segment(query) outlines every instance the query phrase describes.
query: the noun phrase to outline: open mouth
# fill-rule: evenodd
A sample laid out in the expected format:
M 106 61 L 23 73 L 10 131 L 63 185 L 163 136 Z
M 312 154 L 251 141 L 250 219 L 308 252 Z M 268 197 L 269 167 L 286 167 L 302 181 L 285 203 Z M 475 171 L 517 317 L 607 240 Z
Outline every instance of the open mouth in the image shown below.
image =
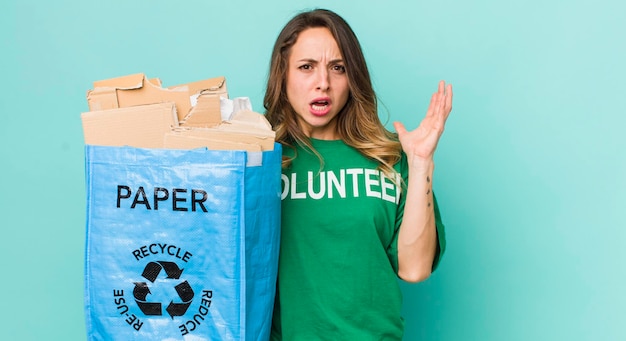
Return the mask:
M 311 110 L 315 113 L 320 114 L 324 114 L 329 110 L 330 106 L 330 100 L 328 99 L 316 99 L 310 103 Z

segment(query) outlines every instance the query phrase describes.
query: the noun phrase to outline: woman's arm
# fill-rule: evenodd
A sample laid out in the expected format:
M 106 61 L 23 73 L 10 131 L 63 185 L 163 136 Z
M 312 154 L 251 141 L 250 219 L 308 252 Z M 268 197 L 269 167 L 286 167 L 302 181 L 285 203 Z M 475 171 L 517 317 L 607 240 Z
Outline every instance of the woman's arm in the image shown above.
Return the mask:
M 430 275 L 437 247 L 437 233 L 436 229 L 432 188 L 434 166 L 433 157 L 440 137 L 443 132 L 446 121 L 452 108 L 452 87 L 441 80 L 437 91 L 433 95 L 425 117 L 417 128 L 409 133 L 399 121 L 394 123 L 397 132 L 403 149 L 407 156 L 409 173 L 406 191 L 406 199 L 403 216 L 398 238 L 398 276 L 406 281 L 415 282 L 425 280 Z

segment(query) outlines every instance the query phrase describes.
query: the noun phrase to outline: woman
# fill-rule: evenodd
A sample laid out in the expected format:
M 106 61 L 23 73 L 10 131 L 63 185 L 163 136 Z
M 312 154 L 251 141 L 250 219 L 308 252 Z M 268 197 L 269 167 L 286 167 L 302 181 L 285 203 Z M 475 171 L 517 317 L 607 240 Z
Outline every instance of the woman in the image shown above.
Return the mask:
M 394 123 L 397 135 L 386 130 L 377 116 L 377 102 L 360 44 L 348 24 L 339 15 L 327 10 L 314 10 L 296 15 L 282 30 L 273 49 L 267 89 L 264 101 L 266 116 L 276 131 L 278 140 L 283 146 L 282 232 L 277 294 L 271 340 L 401 340 L 403 333 L 403 321 L 400 315 L 402 301 L 397 277 L 410 282 L 425 280 L 437 265 L 445 246 L 443 228 L 432 189 L 433 171 L 433 155 L 451 109 L 452 89 L 441 82 L 419 127 L 409 133 L 401 123 Z

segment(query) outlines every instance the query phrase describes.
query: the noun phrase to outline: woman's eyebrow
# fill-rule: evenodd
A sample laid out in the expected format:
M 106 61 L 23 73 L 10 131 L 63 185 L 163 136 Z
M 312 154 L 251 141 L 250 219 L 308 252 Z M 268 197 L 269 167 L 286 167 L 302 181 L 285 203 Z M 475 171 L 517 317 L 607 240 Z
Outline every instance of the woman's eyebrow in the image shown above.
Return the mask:
M 315 59 L 311 58 L 303 58 L 296 61 L 299 62 L 304 62 L 315 63 L 319 63 L 319 61 Z M 329 65 L 332 64 L 342 63 L 343 61 L 344 60 L 340 58 L 338 59 L 334 59 L 329 61 L 328 63 Z
M 310 58 L 303 58 L 296 61 L 301 62 L 305 62 L 314 63 L 318 63 L 318 61 L 314 59 Z

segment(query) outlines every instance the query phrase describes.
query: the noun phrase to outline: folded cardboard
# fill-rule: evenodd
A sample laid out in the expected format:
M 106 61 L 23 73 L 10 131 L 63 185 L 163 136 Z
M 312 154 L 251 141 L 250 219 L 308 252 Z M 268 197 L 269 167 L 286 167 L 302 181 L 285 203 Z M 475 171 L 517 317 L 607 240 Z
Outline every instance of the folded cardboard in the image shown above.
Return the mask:
M 268 122 L 263 115 L 249 110 L 243 110 L 233 114 L 230 120 L 224 121 L 219 125 L 208 127 L 181 127 L 173 129 L 174 131 L 167 136 L 177 136 L 177 141 L 182 141 L 185 137 L 190 139 L 188 148 L 195 148 L 200 141 L 205 140 L 210 141 L 217 140 L 238 142 L 238 146 L 242 143 L 260 146 L 261 150 L 273 150 L 275 138 L 275 133 Z M 184 145 L 171 146 L 166 143 L 165 148 L 179 148 Z
M 94 89 L 88 91 L 87 96 L 90 111 L 103 110 L 167 102 L 175 102 L 178 120 L 184 125 L 185 120 L 201 95 L 203 97 L 202 106 L 204 115 L 195 115 L 194 120 L 198 120 L 205 124 L 220 124 L 219 105 L 221 97 L 228 98 L 225 80 L 224 76 L 163 88 L 159 79 L 149 79 L 142 73 L 130 75 L 94 82 Z
M 196 128 L 192 129 L 178 129 L 166 134 L 166 138 L 176 136 L 179 142 L 186 138 L 190 139 L 189 145 L 183 145 L 179 144 L 176 146 L 165 144 L 164 148 L 181 148 L 188 149 L 200 147 L 198 144 L 203 140 L 209 141 L 215 141 L 234 142 L 239 146 L 245 144 L 254 145 L 253 149 L 259 148 L 264 151 L 273 150 L 274 138 L 270 136 L 261 134 L 253 134 L 232 132 L 210 128 Z M 236 148 L 223 148 L 226 149 L 238 149 Z
M 171 131 L 173 127 L 178 125 L 174 102 L 167 102 L 133 107 L 85 112 L 81 114 L 85 143 L 89 145 L 120 146 L 126 145 L 141 148 L 164 148 L 163 138 L 164 134 Z
M 211 135 L 206 136 L 198 135 L 190 135 L 183 132 L 169 132 L 164 135 L 164 147 L 168 149 L 192 149 L 205 147 L 211 150 L 244 150 L 250 152 L 260 152 L 264 150 L 260 145 L 255 143 L 237 142 L 229 139 L 225 139 Z
M 143 148 L 189 149 L 206 147 L 210 149 L 260 151 L 273 150 L 274 146 L 275 134 L 266 118 L 261 114 L 245 109 L 223 116 L 220 110 L 220 100 L 228 102 L 224 76 L 163 89 L 158 78 L 148 79 L 143 73 L 94 82 L 94 89 L 86 92 L 90 111 L 81 114 L 86 145 L 129 146 Z M 181 118 L 181 110 L 187 114 Z
M 180 125 L 191 127 L 206 127 L 219 125 L 222 122 L 220 110 L 220 98 L 217 98 L 216 95 L 209 93 L 201 93 L 195 99 L 195 105 L 190 110 L 180 123 Z

